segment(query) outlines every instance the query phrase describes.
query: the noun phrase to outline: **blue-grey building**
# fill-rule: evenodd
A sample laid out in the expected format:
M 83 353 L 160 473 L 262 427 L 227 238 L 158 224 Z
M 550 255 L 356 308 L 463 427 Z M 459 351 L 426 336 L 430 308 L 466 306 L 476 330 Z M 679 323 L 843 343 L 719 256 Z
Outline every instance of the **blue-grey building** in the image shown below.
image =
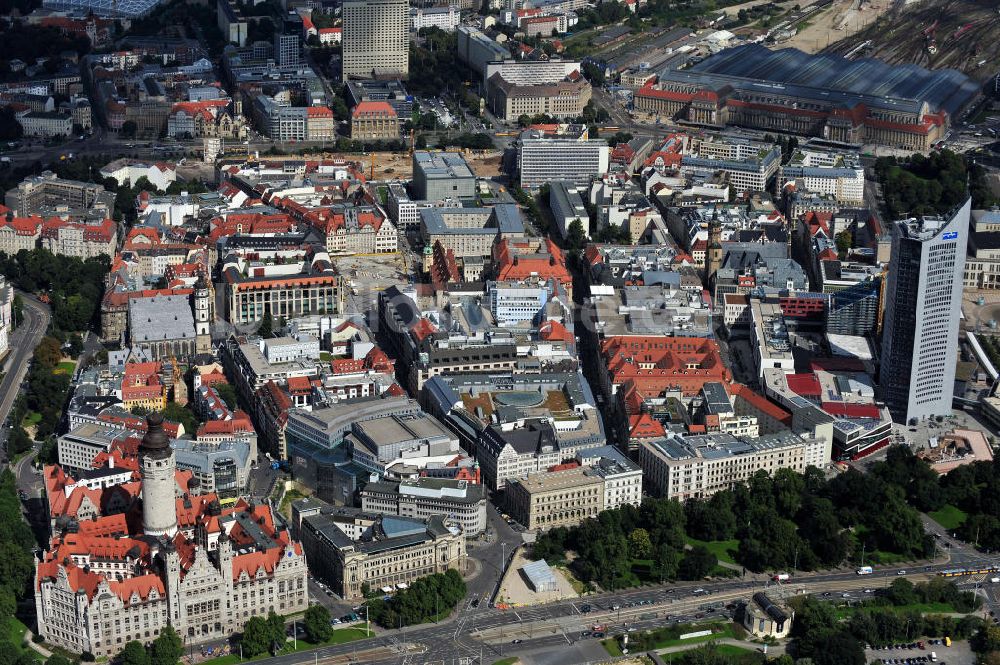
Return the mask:
M 956 368 L 965 260 L 971 208 L 971 198 L 945 216 L 913 218 L 897 221 L 892 227 L 892 247 L 885 296 L 885 309 L 880 371 L 881 394 L 894 419 L 900 423 L 951 413 Z

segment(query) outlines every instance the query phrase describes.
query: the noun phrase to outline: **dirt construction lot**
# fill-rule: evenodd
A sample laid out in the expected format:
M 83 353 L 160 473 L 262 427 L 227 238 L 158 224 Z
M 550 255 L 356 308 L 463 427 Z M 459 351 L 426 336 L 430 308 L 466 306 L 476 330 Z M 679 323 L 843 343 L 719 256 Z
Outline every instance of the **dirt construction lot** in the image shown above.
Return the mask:
M 540 593 L 535 592 L 529 585 L 526 578 L 520 569 L 529 561 L 524 555 L 522 550 L 517 553 L 513 560 L 504 577 L 497 600 L 498 603 L 502 602 L 514 607 L 520 607 L 578 597 L 578 595 L 559 570 L 553 569 L 558 585 L 557 591 Z
M 890 8 L 893 0 L 872 0 L 861 3 L 861 0 L 835 0 L 830 7 L 810 17 L 807 22 L 799 26 L 799 32 L 790 39 L 777 44 L 776 48 L 792 47 L 800 49 L 808 53 L 814 53 L 822 50 L 832 43 L 861 31 L 864 27 L 874 22 L 876 18 Z

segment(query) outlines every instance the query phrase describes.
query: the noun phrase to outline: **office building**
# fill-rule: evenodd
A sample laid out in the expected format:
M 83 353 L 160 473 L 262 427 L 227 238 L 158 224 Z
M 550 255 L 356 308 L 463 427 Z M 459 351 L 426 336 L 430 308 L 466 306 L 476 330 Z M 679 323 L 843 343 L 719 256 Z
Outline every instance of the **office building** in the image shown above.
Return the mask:
M 455 4 L 423 8 L 410 8 L 411 31 L 416 32 L 423 28 L 436 27 L 445 31 L 453 31 L 458 27 L 461 13 L 459 7 Z
M 400 139 L 400 126 L 397 111 L 386 101 L 365 101 L 356 105 L 352 111 L 350 128 L 352 140 L 371 141 L 383 141 Z
M 820 438 L 807 438 L 786 430 L 783 432 L 756 437 L 739 437 L 723 433 L 667 438 L 641 443 L 639 449 L 639 460 L 648 490 L 660 497 L 682 501 L 692 498 L 704 498 L 724 489 L 730 489 L 735 483 L 748 481 L 759 469 L 772 473 L 781 468 L 789 468 L 801 474 L 809 464 L 823 468 L 830 462 L 830 445 Z
M 20 116 L 16 119 L 21 125 L 24 136 L 49 138 L 60 137 L 69 137 L 72 133 L 73 119 L 71 115 L 58 112 L 29 112 Z
M 487 79 L 486 74 L 488 63 L 512 59 L 510 51 L 500 43 L 494 40 L 478 29 L 472 26 L 458 26 L 457 31 L 457 49 L 459 59 L 465 63 L 473 70 L 483 75 L 483 81 L 484 85 Z
M 543 530 L 560 526 L 565 527 L 577 525 L 585 519 L 596 518 L 599 513 L 605 509 L 604 502 L 603 479 L 581 466 L 566 470 L 531 474 L 523 479 L 507 479 L 505 497 L 507 510 L 513 518 L 529 530 Z
M 66 211 L 78 211 L 82 213 L 92 209 L 102 209 L 109 217 L 114 210 L 114 194 L 106 192 L 103 186 L 93 183 L 63 179 L 48 170 L 39 175 L 26 178 L 17 187 L 6 191 L 4 205 L 14 211 L 14 215 L 25 216 L 40 214 L 46 215 Z
M 590 217 L 582 198 L 580 189 L 574 185 L 565 181 L 559 180 L 550 183 L 549 203 L 555 223 L 562 237 L 565 238 L 568 230 L 574 220 L 580 220 L 585 234 L 589 236 L 590 228 Z
M 464 480 L 443 478 L 421 477 L 399 481 L 386 480 L 368 483 L 360 492 L 362 510 L 373 513 L 427 519 L 434 515 L 446 515 L 446 523 L 459 525 L 467 537 L 474 537 L 485 531 L 487 524 L 486 497 L 485 485 Z
M 501 204 L 491 208 L 429 208 L 420 211 L 422 237 L 426 246 L 432 247 L 439 242 L 445 250 L 452 250 L 456 258 L 475 257 L 490 258 L 494 244 L 504 239 L 522 239 L 526 231 L 517 205 L 509 204 Z
M 946 216 L 914 218 L 898 221 L 892 225 L 892 249 L 885 293 L 885 309 L 880 372 L 881 396 L 897 422 L 906 422 L 951 413 L 957 357 L 964 271 L 971 204 L 970 198 Z
M 349 106 L 353 107 L 363 102 L 387 102 L 396 112 L 399 117 L 408 118 L 412 115 L 413 97 L 407 91 L 400 80 L 396 79 L 380 80 L 369 79 L 365 80 L 350 80 L 346 82 L 347 90 L 351 97 Z
M 445 515 L 435 515 L 425 519 L 374 514 L 353 508 L 335 507 L 311 497 L 292 503 L 293 523 L 314 575 L 329 584 L 335 593 L 346 599 L 363 598 L 363 588 L 388 592 L 403 588 L 423 576 L 463 568 L 466 554 L 465 534 L 459 526 L 446 524 Z
M 389 76 L 404 77 L 408 76 L 409 30 L 410 20 L 409 3 L 404 0 L 346 0 L 342 5 L 342 78 L 346 80 L 352 78 L 377 78 Z
M 474 198 L 476 189 L 476 178 L 468 164 L 460 154 L 435 151 L 415 151 L 413 155 L 413 177 L 412 184 L 414 196 L 419 200 L 439 200 L 449 198 Z
M 587 187 L 594 178 L 599 178 L 608 171 L 610 148 L 604 140 L 589 140 L 587 127 L 570 125 L 555 135 L 536 129 L 530 129 L 522 133 L 517 145 L 517 158 L 521 187 L 525 189 L 535 189 L 553 181 L 562 180 L 575 185 Z
M 42 227 L 40 237 L 40 246 L 57 255 L 73 256 L 84 259 L 102 256 L 114 257 L 117 244 L 117 226 L 112 219 L 77 221 L 62 220 L 54 217 L 46 221 Z
M 498 73 L 491 75 L 487 83 L 487 105 L 497 117 L 507 120 L 515 120 L 522 115 L 531 115 L 544 114 L 555 117 L 572 118 L 580 116 L 591 99 L 592 91 L 591 84 L 577 73 L 576 77 L 548 83 L 524 84 L 512 83 Z
M 274 36 L 273 53 L 276 64 L 280 67 L 294 67 L 300 64 L 301 60 L 300 55 L 300 37 L 296 34 L 277 34 Z

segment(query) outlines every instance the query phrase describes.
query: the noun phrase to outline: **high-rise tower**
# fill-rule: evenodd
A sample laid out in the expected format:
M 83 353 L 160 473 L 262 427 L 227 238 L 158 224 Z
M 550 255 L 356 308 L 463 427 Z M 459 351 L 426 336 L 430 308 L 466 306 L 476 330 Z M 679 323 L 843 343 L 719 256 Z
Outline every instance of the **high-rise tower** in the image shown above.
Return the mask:
M 143 530 L 146 535 L 157 536 L 173 536 L 177 530 L 175 490 L 175 456 L 168 437 L 163 428 L 163 416 L 159 413 L 153 413 L 147 416 L 147 431 L 143 438 L 139 447 L 142 469 Z
M 211 353 L 211 301 L 210 290 L 206 279 L 203 274 L 197 280 L 193 294 L 193 299 L 196 339 L 196 350 L 198 354 Z
M 905 422 L 951 413 L 956 367 L 965 257 L 972 199 L 968 199 L 945 217 L 912 218 L 895 222 L 892 226 L 892 246 L 885 295 L 885 310 L 879 383 L 882 397 L 896 422 Z
M 410 17 L 408 0 L 345 0 L 342 4 L 342 77 L 344 81 L 350 78 L 367 78 L 392 76 L 406 78 L 408 73 L 409 37 Z

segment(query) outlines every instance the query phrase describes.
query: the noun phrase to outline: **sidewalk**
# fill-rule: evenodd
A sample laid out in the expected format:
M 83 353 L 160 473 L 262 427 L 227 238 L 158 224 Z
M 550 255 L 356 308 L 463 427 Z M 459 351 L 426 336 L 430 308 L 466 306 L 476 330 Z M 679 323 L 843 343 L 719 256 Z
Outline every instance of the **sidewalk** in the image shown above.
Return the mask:
M 33 642 L 34 633 L 29 629 L 25 631 L 24 638 L 27 642 L 27 646 L 47 659 L 53 655 L 51 651 L 48 650 L 41 645 Z

